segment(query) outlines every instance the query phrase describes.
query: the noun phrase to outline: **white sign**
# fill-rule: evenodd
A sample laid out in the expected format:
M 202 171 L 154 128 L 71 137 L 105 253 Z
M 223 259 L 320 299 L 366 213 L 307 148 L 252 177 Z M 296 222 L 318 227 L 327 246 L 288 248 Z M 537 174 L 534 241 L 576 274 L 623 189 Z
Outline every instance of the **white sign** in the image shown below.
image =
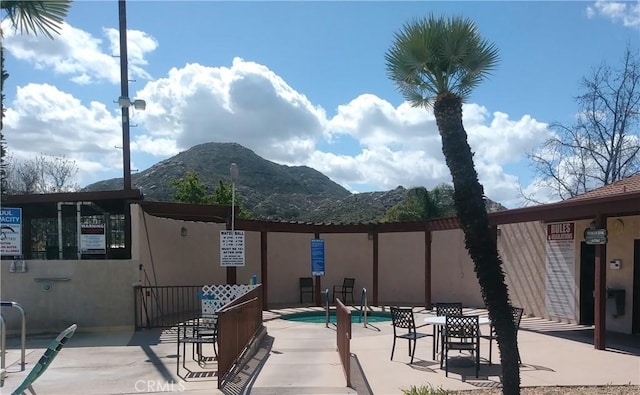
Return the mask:
M 0 255 L 5 256 L 18 256 L 22 255 L 21 243 L 22 235 L 21 228 L 22 208 L 5 208 L 0 209 Z
M 235 231 L 227 230 L 222 230 L 220 233 L 220 264 L 224 267 L 228 267 L 245 266 L 245 256 L 244 252 L 245 248 L 244 241 L 245 243 L 245 236 L 244 231 L 233 230 Z
M 546 264 L 546 289 L 545 306 L 549 315 L 553 317 L 560 318 L 575 319 L 576 314 L 575 291 L 575 227 L 574 223 L 556 223 L 547 225 Z
M 81 237 L 80 241 L 81 245 L 81 254 L 106 254 L 106 245 L 105 228 L 104 224 L 91 224 L 83 223 L 81 226 Z

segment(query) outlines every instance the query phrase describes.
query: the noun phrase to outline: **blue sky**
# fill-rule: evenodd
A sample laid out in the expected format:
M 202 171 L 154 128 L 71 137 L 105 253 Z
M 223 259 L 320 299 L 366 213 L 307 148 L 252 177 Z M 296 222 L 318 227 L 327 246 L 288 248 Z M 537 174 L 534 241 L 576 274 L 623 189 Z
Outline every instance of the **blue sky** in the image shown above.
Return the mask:
M 640 3 L 600 1 L 542 2 L 499 1 L 491 2 L 299 2 L 135 1 L 126 2 L 129 46 L 130 97 L 146 100 L 147 109 L 133 113 L 131 124 L 132 169 L 142 170 L 197 144 L 216 141 L 238 142 L 269 160 L 288 165 L 310 165 L 350 190 L 360 192 L 422 185 L 430 188 L 449 179 L 432 113 L 406 105 L 386 75 L 384 55 L 405 22 L 430 15 L 460 15 L 474 19 L 482 36 L 496 44 L 500 52 L 500 65 L 486 82 L 476 89 L 464 107 L 464 121 L 486 195 L 512 208 L 523 204 L 517 189 L 535 192 L 535 180 L 524 153 L 534 150 L 551 134 L 547 126 L 550 122 L 572 123 L 578 109 L 573 98 L 580 93 L 579 81 L 603 61 L 616 66 L 628 44 L 636 51 L 640 46 Z M 53 40 L 16 35 L 5 28 L 6 67 L 11 75 L 5 86 L 8 110 L 4 132 L 12 159 L 30 158 L 40 153 L 65 156 L 79 163 L 77 182 L 80 186 L 122 174 L 122 135 L 117 101 L 120 91 L 118 50 L 118 1 L 86 1 L 74 1 L 61 36 Z

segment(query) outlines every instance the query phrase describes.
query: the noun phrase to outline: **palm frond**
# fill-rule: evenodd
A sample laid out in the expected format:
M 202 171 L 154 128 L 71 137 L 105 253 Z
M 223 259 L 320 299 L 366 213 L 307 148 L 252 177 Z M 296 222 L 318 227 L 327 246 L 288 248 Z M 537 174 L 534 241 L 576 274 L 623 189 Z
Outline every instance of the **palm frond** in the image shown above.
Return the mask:
M 33 0 L 17 1 L 10 0 L 0 2 L 0 9 L 5 11 L 11 22 L 12 26 L 22 33 L 31 34 L 42 34 L 53 39 L 53 33 L 59 34 L 63 22 L 68 13 L 71 4 L 71 0 Z
M 437 17 L 432 14 L 427 18 L 413 21 L 405 24 L 400 32 L 394 33 L 394 43 L 385 55 L 388 76 L 408 101 L 415 105 L 422 105 L 433 102 L 439 94 L 450 93 L 466 99 L 475 87 L 497 66 L 499 57 L 497 47 L 481 38 L 473 21 L 460 17 Z

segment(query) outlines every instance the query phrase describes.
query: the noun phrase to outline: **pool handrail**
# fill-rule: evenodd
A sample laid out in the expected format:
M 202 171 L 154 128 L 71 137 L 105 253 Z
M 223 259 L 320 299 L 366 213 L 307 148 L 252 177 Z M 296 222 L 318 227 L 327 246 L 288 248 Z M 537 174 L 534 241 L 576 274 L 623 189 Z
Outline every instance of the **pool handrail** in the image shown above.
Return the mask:
M 329 299 L 329 290 L 328 288 L 324 291 L 325 297 L 325 303 L 326 307 L 325 310 L 326 314 L 325 319 L 325 325 L 328 329 L 330 320 Z
M 0 307 L 12 307 L 16 308 L 20 311 L 21 315 L 21 371 L 25 371 L 25 359 L 26 337 L 26 316 L 24 308 L 18 303 L 13 301 L 0 301 Z M 3 318 L 1 324 L 2 326 L 0 344 L 0 353 L 2 354 L 0 360 L 0 369 L 5 369 L 6 327 L 6 323 Z
M 362 323 L 362 319 L 364 315 L 364 326 L 366 329 L 367 325 L 367 313 L 368 307 L 367 290 L 366 288 L 362 288 L 361 299 L 360 310 L 359 323 Z

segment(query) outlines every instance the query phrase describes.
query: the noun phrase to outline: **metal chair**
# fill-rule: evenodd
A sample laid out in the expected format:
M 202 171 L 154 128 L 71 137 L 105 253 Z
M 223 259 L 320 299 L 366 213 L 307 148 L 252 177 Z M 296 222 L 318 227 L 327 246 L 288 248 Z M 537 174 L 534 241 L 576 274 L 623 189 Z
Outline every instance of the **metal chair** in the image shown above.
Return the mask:
M 311 277 L 300 277 L 299 279 L 300 295 L 300 302 L 302 305 L 303 299 L 303 294 L 310 294 L 311 296 L 311 302 L 313 303 L 315 299 L 314 294 L 315 293 L 314 286 L 313 278 Z
M 391 311 L 393 330 L 393 345 L 390 359 L 393 360 L 393 357 L 397 338 L 406 339 L 409 343 L 409 354 L 411 358 L 410 364 L 412 364 L 414 357 L 417 340 L 425 337 L 434 336 L 430 334 L 417 332 L 416 329 L 427 325 L 421 325 L 416 327 L 414 318 L 413 309 L 411 308 L 393 307 L 392 305 Z M 406 329 L 407 333 L 398 333 L 398 329 Z M 412 340 L 413 342 L 413 348 L 412 345 Z
M 180 363 L 182 360 L 182 367 L 186 370 L 186 344 L 192 344 L 192 358 L 200 364 L 204 361 L 202 353 L 202 344 L 213 344 L 214 352 L 217 357 L 216 341 L 217 343 L 217 329 L 213 328 L 203 322 L 202 323 L 200 318 L 185 322 L 179 323 L 177 327 L 177 347 L 176 372 L 178 377 L 180 377 Z M 197 351 L 197 360 L 196 357 L 196 349 Z
M 333 299 L 335 302 L 336 296 L 336 292 L 342 296 L 342 300 L 346 303 L 346 299 L 347 295 L 351 295 L 353 305 L 354 301 L 354 292 L 355 278 L 348 278 L 344 277 L 342 285 L 333 285 Z
M 511 310 L 513 321 L 516 331 L 516 342 L 517 340 L 517 335 L 521 321 L 523 313 L 523 308 L 511 306 Z M 494 326 L 490 324 L 490 329 L 489 333 L 485 335 L 481 334 L 480 333 L 480 337 L 489 340 L 489 364 L 492 365 L 492 343 L 494 339 L 497 339 Z M 519 349 L 517 349 L 518 355 L 518 363 L 521 364 L 521 360 L 520 356 Z
M 434 304 L 434 308 L 436 316 L 440 316 L 453 315 L 459 316 L 463 315 L 462 308 L 462 303 L 458 302 L 438 302 Z M 439 326 L 434 326 L 433 331 L 433 359 L 436 360 L 436 354 L 438 351 L 439 342 L 442 328 Z
M 449 364 L 448 359 L 448 350 L 469 351 L 474 357 L 476 378 L 479 378 L 480 356 L 479 317 L 480 316 L 445 315 L 445 325 L 441 332 L 442 344 L 442 351 L 440 355 L 440 368 L 445 367 L 445 376 L 448 377 Z

